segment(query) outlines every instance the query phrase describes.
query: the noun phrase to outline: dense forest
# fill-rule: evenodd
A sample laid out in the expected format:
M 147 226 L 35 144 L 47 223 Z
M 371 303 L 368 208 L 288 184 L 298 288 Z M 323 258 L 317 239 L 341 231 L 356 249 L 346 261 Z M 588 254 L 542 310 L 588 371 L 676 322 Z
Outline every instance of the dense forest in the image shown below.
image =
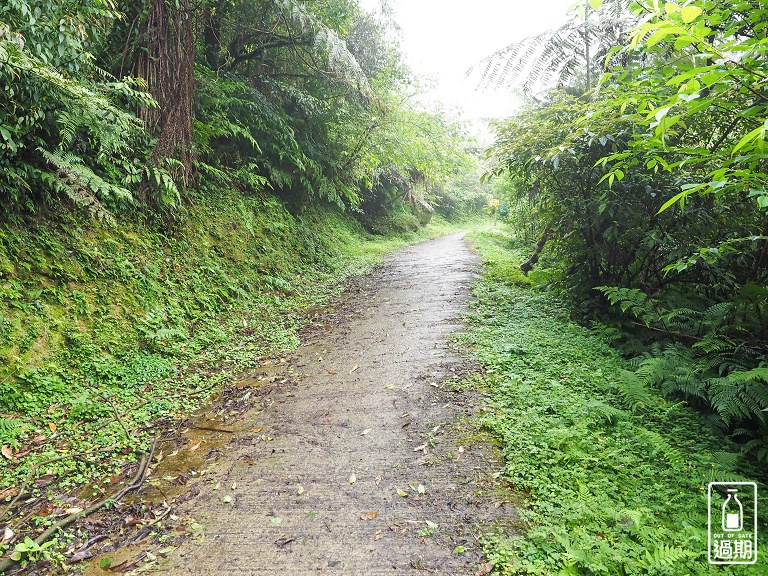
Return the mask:
M 495 226 L 475 238 L 487 271 L 478 288 L 475 332 L 465 338 L 477 355 L 499 417 L 484 422 L 503 446 L 508 484 L 529 498 L 523 539 L 500 530 L 483 540 L 488 561 L 477 574 L 707 574 L 706 525 L 682 491 L 719 479 L 767 482 L 768 439 L 768 8 L 761 0 L 577 1 L 566 24 L 492 53 L 466 73 L 481 90 L 511 90 L 525 103 L 512 117 L 490 121 L 493 142 L 484 154 L 456 114 L 422 104 L 422 81 L 406 65 L 388 3 L 370 14 L 355 0 L 182 0 L 112 1 L 7 0 L 0 9 L 0 495 L 1 573 L 17 560 L 64 562 L 58 551 L 17 535 L 56 525 L 33 513 L 10 522 L 21 497 L 94 485 L 93 497 L 148 453 L 155 428 L 173 428 L 234 377 L 298 344 L 296 332 L 304 314 L 397 245 L 466 226 L 467 219 L 490 213 Z M 536 362 L 520 342 L 535 338 Z M 759 574 L 760 565 L 721 573 Z M 560 352 L 537 348 L 552 338 Z M 579 384 L 559 390 L 566 376 Z M 554 381 L 559 397 L 543 390 Z

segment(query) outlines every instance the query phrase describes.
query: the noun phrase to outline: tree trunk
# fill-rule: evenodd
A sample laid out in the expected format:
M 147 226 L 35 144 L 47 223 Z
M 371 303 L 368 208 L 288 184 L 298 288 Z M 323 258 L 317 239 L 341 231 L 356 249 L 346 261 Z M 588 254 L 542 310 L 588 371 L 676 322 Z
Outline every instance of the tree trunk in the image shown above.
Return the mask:
M 548 240 L 552 236 L 553 232 L 552 228 L 547 228 L 542 235 L 536 245 L 533 253 L 529 259 L 520 265 L 520 269 L 525 274 L 532 270 L 534 265 L 538 262 L 541 253 Z
M 145 79 L 151 94 L 158 104 L 156 108 L 144 107 L 138 112 L 147 128 L 157 139 L 149 160 L 156 164 L 167 158 L 174 158 L 180 162 L 172 171 L 174 177 L 186 186 L 193 172 L 192 151 L 192 104 L 194 89 L 194 71 L 195 45 L 192 8 L 189 0 L 168 3 L 164 0 L 152 0 L 147 17 L 142 49 L 138 53 L 134 68 L 134 74 Z

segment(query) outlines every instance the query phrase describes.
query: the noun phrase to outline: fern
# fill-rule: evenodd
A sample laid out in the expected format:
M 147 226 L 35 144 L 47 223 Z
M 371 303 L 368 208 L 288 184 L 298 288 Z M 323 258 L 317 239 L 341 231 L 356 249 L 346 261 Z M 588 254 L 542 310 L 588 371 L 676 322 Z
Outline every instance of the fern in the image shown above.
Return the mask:
M 626 405 L 633 411 L 638 411 L 653 406 L 655 402 L 645 383 L 639 378 L 637 374 L 629 371 L 623 370 L 621 373 L 621 379 L 616 382 L 616 385 L 624 399 Z
M 482 88 L 493 89 L 501 87 L 520 86 L 528 93 L 543 93 L 560 85 L 571 83 L 588 68 L 595 68 L 611 56 L 610 49 L 619 44 L 622 36 L 635 25 L 635 18 L 625 9 L 628 3 L 624 0 L 614 0 L 603 5 L 596 18 L 584 19 L 584 15 L 573 14 L 569 20 L 559 27 L 514 43 L 488 56 L 470 68 L 466 75 Z M 592 55 L 590 62 L 585 61 L 587 41 Z M 592 87 L 586 86 L 587 91 Z
M 24 436 L 26 428 L 22 421 L 16 418 L 10 417 L 0 417 L 0 444 L 9 446 L 13 448 L 19 448 L 21 445 L 20 438 Z
M 661 544 L 656 547 L 653 551 L 647 550 L 643 559 L 638 562 L 638 566 L 646 570 L 651 573 L 656 573 L 663 571 L 676 565 L 688 558 L 693 558 L 697 556 L 697 553 L 682 548 Z
M 653 303 L 646 294 L 641 291 L 636 289 L 617 287 L 602 286 L 595 289 L 602 292 L 612 305 L 618 304 L 624 313 L 629 313 L 647 325 L 658 322 L 659 316 L 654 307 Z
M 51 152 L 41 149 L 37 149 L 48 162 L 57 168 L 59 180 L 53 183 L 58 190 L 62 191 L 75 203 L 86 208 L 96 217 L 114 224 L 115 220 L 110 211 L 104 206 L 103 201 L 114 205 L 132 200 L 132 194 L 126 189 L 109 183 L 93 172 L 93 170 L 84 164 L 80 158 L 70 153 L 58 151 Z
M 300 32 L 312 35 L 314 52 L 325 60 L 327 73 L 351 86 L 355 87 L 362 95 L 369 99 L 374 96 L 367 79 L 354 55 L 350 52 L 346 44 L 336 33 L 307 11 L 300 2 L 293 0 L 278 0 L 277 5 L 288 24 Z
M 746 371 L 734 372 L 725 377 L 708 379 L 710 403 L 727 424 L 735 419 L 746 419 L 755 418 L 765 423 L 768 410 L 768 367 L 763 366 Z

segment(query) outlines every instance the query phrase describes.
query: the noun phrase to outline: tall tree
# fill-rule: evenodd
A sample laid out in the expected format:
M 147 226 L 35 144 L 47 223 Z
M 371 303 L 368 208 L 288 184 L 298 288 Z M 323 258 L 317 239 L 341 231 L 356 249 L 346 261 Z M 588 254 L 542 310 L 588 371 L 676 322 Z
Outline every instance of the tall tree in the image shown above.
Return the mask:
M 482 88 L 493 89 L 501 87 L 520 88 L 529 95 L 540 96 L 555 88 L 571 89 L 580 95 L 594 89 L 593 78 L 600 75 L 613 48 L 621 45 L 637 19 L 627 8 L 629 0 L 586 0 L 574 7 L 568 20 L 558 28 L 525 38 L 489 55 L 473 66 L 466 74 Z

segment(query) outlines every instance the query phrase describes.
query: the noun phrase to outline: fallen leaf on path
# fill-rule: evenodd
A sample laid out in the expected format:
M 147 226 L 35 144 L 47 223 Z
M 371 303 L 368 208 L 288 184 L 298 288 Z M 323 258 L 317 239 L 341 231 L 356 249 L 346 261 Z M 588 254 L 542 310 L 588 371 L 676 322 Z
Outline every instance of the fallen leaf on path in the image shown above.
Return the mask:
M 333 375 L 337 375 L 338 373 L 334 371 L 328 371 L 328 374 Z
M 37 512 L 37 516 L 41 517 L 46 517 L 50 515 L 54 510 L 55 508 L 54 504 L 51 502 L 49 502 L 42 507 L 41 507 L 39 511 Z
M 349 480 L 349 484 L 354 484 L 356 481 L 356 477 L 354 473 L 350 475 Z
M 483 563 L 480 567 L 476 573 L 475 576 L 484 576 L 490 573 L 492 569 L 491 565 L 487 563 Z
M 138 525 L 140 521 L 137 517 L 133 516 L 127 516 L 125 520 L 125 525 L 128 526 L 133 526 Z
M 283 519 L 280 517 L 271 517 L 270 520 L 271 523 L 275 525 L 278 525 L 282 523 Z
M 51 422 L 47 424 L 52 432 L 56 432 L 57 428 L 57 426 L 55 423 Z
M 72 555 L 67 561 L 67 563 L 72 564 L 88 559 L 92 558 L 94 554 L 90 551 L 86 550 L 84 551 L 78 552 Z
M 359 367 L 360 366 L 356 365 L 349 371 L 350 374 L 356 371 Z
M 7 445 L 3 445 L 1 450 L 0 451 L 4 457 L 8 459 L 9 460 L 13 460 L 13 453 L 12 449 L 8 446 Z
M 33 438 L 32 441 L 33 444 L 39 444 L 47 440 L 47 437 L 43 435 L 38 435 Z
M 264 429 L 262 428 L 255 428 L 250 430 L 253 433 L 259 433 Z
M 408 495 L 408 493 L 396 487 L 396 490 L 399 496 L 403 497 L 407 497 Z
M 0 501 L 10 498 L 16 497 L 19 493 L 19 490 L 15 488 L 7 488 L 7 489 L 0 491 Z
M 282 549 L 285 546 L 290 543 L 295 541 L 295 538 L 285 537 L 284 537 L 275 541 L 274 543 L 277 547 Z
M 368 434 L 373 430 L 369 428 L 370 429 L 364 429 L 366 430 L 362 431 L 360 435 L 363 436 Z
M 228 504 L 232 502 L 232 497 L 229 495 L 225 495 L 222 499 L 223 502 Z
M 128 560 L 113 566 L 108 564 L 102 567 L 107 570 L 114 572 L 122 572 L 120 573 L 131 571 L 139 566 L 139 562 L 135 560 Z
M 200 448 L 201 447 L 201 443 L 198 441 L 194 441 L 194 440 L 190 442 L 192 442 L 192 446 L 190 446 L 189 451 L 189 452 L 193 452 Z
M 383 388 L 386 390 L 388 390 L 394 388 L 394 385 L 393 385 L 389 384 L 391 385 L 387 385 Z
M 65 513 L 69 515 L 73 514 L 77 514 L 83 511 L 83 508 L 77 507 L 73 507 L 65 510 Z
M 372 511 L 365 514 L 361 515 L 360 519 L 364 520 L 368 520 L 367 521 L 375 519 L 378 515 L 378 511 Z
M 299 484 L 298 486 L 297 484 L 297 494 L 299 495 L 303 494 L 305 490 L 304 490 L 303 486 Z
M 428 445 L 428 443 L 425 443 L 413 449 L 414 452 L 425 451 Z
M 43 487 L 51 483 L 55 478 L 54 476 L 49 474 L 50 475 L 45 475 L 40 477 L 36 479 L 35 480 L 34 482 L 37 487 Z
M 375 536 L 374 540 L 377 541 L 381 539 L 383 537 L 382 530 L 378 530 L 375 532 Z
M 4 545 L 8 543 L 13 539 L 15 535 L 11 528 L 7 526 L 6 526 L 4 530 L 4 532 L 2 540 L 0 540 L 0 545 Z
M 437 529 L 439 525 L 429 520 L 425 520 L 425 522 L 427 525 L 429 527 L 433 529 Z
M 420 494 L 425 494 L 426 492 L 424 485 L 420 484 L 419 484 L 417 488 L 417 492 Z

